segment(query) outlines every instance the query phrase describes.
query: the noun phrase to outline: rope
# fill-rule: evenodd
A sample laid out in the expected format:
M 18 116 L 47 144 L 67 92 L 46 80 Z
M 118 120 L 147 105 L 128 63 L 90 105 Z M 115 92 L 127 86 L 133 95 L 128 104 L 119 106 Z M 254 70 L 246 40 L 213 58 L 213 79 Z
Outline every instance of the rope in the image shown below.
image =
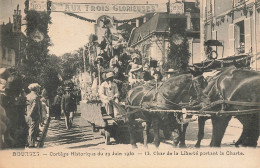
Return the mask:
M 229 60 L 219 60 L 215 59 L 217 60 L 213 60 L 206 66 L 205 67 L 203 62 L 203 65 L 200 67 L 196 65 L 192 65 L 196 68 L 201 69 L 206 69 L 210 67 L 212 65 L 213 65 L 214 62 L 219 62 L 223 65 L 224 64 L 228 64 L 233 63 L 233 59 Z M 248 54 L 247 56 L 237 59 L 235 59 L 236 62 L 243 61 L 243 60 L 247 60 L 248 61 L 250 57 L 253 57 Z
M 211 66 L 211 64 L 212 66 L 215 61 L 216 60 L 214 60 L 212 60 L 211 63 L 210 63 L 206 66 L 204 66 L 204 62 L 202 67 L 200 67 L 196 65 L 192 65 L 196 68 L 201 69 L 205 69 Z
M 169 112 L 176 113 L 181 113 L 185 114 L 185 113 L 193 115 L 208 115 L 206 114 L 213 115 L 213 114 L 220 115 L 238 115 L 253 114 L 259 112 L 260 112 L 260 108 L 258 109 L 241 110 L 231 111 L 217 111 L 219 112 L 213 111 L 202 111 L 202 114 L 200 111 L 192 110 L 188 110 L 184 113 L 182 110 L 148 110 L 151 112 L 166 112 L 171 113 Z

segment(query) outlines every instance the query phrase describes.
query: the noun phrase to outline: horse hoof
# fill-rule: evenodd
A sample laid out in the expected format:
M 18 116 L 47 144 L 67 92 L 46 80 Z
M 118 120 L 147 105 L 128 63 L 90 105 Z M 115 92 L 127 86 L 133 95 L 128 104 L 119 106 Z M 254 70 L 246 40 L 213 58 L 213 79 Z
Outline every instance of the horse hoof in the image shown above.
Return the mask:
M 235 143 L 235 145 L 234 143 L 235 147 L 239 147 L 239 143 Z
M 200 144 L 196 144 L 195 147 L 196 148 L 200 148 Z
M 182 148 L 187 148 L 186 144 L 179 144 L 179 147 Z

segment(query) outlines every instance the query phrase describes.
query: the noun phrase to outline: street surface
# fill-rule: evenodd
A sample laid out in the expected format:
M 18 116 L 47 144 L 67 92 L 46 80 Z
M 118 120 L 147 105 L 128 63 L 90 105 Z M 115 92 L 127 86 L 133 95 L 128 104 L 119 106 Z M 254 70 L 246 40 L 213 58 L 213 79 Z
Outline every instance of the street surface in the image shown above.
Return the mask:
M 91 126 L 85 119 L 80 116 L 80 113 L 77 112 L 73 122 L 73 126 L 70 130 L 66 130 L 65 126 L 64 117 L 61 118 L 61 120 L 57 120 L 51 119 L 50 123 L 46 137 L 44 140 L 44 144 L 43 148 L 47 148 L 49 149 L 53 148 L 77 149 L 86 148 L 94 150 L 107 150 L 115 148 L 120 149 L 131 150 L 131 145 L 127 144 L 116 144 L 113 138 L 111 137 L 112 145 L 104 145 L 104 136 L 101 135 L 100 132 L 93 132 Z M 242 129 L 242 125 L 237 120 L 233 118 L 230 122 L 224 137 L 222 141 L 222 147 L 231 147 L 235 148 L 235 146 L 231 144 L 238 139 L 241 134 Z M 197 120 L 189 124 L 186 135 L 186 146 L 193 149 L 197 139 L 198 125 Z M 205 128 L 205 134 L 204 138 L 201 143 L 202 148 L 208 147 L 210 143 L 212 128 L 211 120 L 207 120 Z M 167 140 L 161 142 L 159 149 L 171 149 L 173 144 L 171 140 Z M 147 147 L 152 150 L 156 149 L 154 145 L 150 143 Z M 137 143 L 139 148 L 144 148 L 142 143 Z M 258 139 L 258 146 L 260 146 L 260 143 Z

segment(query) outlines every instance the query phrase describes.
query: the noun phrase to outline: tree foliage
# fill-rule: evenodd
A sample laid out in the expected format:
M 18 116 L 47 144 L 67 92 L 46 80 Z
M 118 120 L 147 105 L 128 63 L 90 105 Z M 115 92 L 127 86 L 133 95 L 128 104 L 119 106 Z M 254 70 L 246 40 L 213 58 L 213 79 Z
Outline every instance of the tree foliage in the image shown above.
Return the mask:
M 48 96 L 53 97 L 57 88 L 60 83 L 58 76 L 61 73 L 60 70 L 61 59 L 53 55 L 49 55 L 48 47 L 51 46 L 50 38 L 48 34 L 48 25 L 51 24 L 51 20 L 50 13 L 46 12 L 39 12 L 32 10 L 28 10 L 29 4 L 29 0 L 25 0 L 25 15 L 26 13 L 25 19 L 27 23 L 26 26 L 26 45 L 25 50 L 26 58 L 23 63 L 19 68 L 20 72 L 25 75 L 25 82 L 28 83 L 37 82 L 47 90 Z M 38 36 L 40 33 L 40 40 L 35 40 L 35 32 L 38 32 Z
M 44 87 L 47 91 L 48 96 L 50 97 L 54 97 L 56 93 L 56 91 L 59 85 L 61 85 L 61 82 L 58 76 L 61 72 L 61 59 L 58 57 L 54 55 L 49 55 L 44 66 L 43 65 L 44 69 L 40 72 L 38 81 L 40 85 Z
M 190 57 L 188 39 L 187 41 L 185 26 L 186 28 L 186 21 L 182 19 L 175 19 L 170 22 L 170 45 L 169 49 L 168 60 L 164 67 L 166 69 L 172 68 L 178 71 L 182 71 L 181 72 L 188 70 L 187 69 Z
M 26 49 L 25 47 L 26 58 L 23 62 L 23 64 L 21 68 L 22 72 L 26 75 L 28 82 L 34 82 L 38 81 L 40 75 L 45 67 L 44 66 L 46 65 L 48 56 L 48 47 L 51 45 L 50 40 L 48 33 L 48 26 L 51 22 L 51 18 L 49 13 L 43 12 L 39 12 L 32 10 L 28 10 L 29 5 L 29 1 L 27 0 L 25 2 L 25 12 L 26 14 L 25 19 L 27 23 L 26 26 Z M 32 36 L 36 33 L 34 32 L 39 32 L 42 36 L 43 37 L 41 41 L 35 41 L 35 36 Z
M 62 59 L 61 68 L 62 72 L 62 76 L 63 80 L 71 79 L 78 71 L 83 71 L 84 65 L 82 53 L 82 50 L 80 49 L 78 50 L 77 50 L 73 53 L 66 53 L 61 57 Z

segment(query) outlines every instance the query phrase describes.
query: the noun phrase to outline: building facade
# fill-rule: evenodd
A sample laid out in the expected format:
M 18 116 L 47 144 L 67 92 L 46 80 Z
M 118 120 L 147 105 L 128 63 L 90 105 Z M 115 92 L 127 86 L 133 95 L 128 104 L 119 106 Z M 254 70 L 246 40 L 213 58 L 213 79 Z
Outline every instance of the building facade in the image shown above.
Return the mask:
M 147 16 L 146 18 L 136 22 L 139 27 L 136 27 L 132 32 L 129 39 L 128 46 L 136 49 L 140 51 L 142 56 L 142 63 L 144 64 L 151 61 L 151 60 L 155 60 L 159 62 L 159 65 L 163 65 L 163 63 L 167 61 L 167 57 L 169 52 L 170 39 L 169 38 L 171 23 L 174 22 L 182 21 L 186 22 L 186 27 L 184 27 L 188 40 L 189 44 L 189 48 L 191 56 L 190 63 L 191 64 L 202 61 L 200 59 L 200 35 L 199 31 L 200 29 L 199 25 L 200 21 L 199 9 L 195 2 L 182 2 L 183 10 L 179 13 L 155 13 L 151 18 L 150 14 L 147 20 Z M 176 38 L 177 42 L 178 40 L 177 36 Z
M 260 21 L 260 0 L 203 0 L 202 3 L 203 7 L 204 27 L 205 41 L 212 39 L 222 41 L 224 46 L 224 50 L 223 57 L 235 56 L 244 55 L 248 55 L 252 56 L 251 61 L 251 68 L 255 70 L 260 70 Z M 221 53 L 220 48 L 219 48 L 217 53 Z
M 21 31 L 21 17 L 22 19 L 21 13 L 21 9 L 20 11 L 18 7 L 17 10 L 14 10 L 13 21 L 13 23 L 11 23 L 11 19 L 9 19 L 9 23 L 0 25 L 0 68 L 3 67 L 7 68 L 15 66 L 21 62 L 24 56 L 22 53 L 23 53 L 25 42 L 26 39 L 24 34 Z

